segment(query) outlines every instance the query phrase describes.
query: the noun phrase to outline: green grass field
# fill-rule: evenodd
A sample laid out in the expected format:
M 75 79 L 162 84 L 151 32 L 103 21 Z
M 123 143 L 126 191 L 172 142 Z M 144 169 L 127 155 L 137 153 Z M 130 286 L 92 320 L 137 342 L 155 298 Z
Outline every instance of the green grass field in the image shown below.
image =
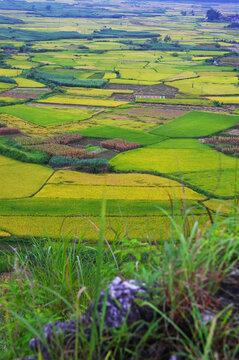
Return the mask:
M 140 143 L 138 144 L 142 145 L 147 145 L 159 142 L 160 141 L 165 139 L 165 137 L 152 134 L 150 134 L 140 131 L 128 129 L 114 127 L 112 126 L 96 126 L 98 127 L 93 127 L 83 130 L 79 132 L 84 136 L 88 137 L 103 138 L 111 139 L 112 138 L 121 138 L 128 141 Z
M 151 133 L 153 134 L 171 137 L 178 138 L 189 138 L 204 137 L 231 127 L 235 126 L 239 121 L 239 116 L 232 116 L 216 113 L 203 112 L 195 111 L 191 111 L 170 123 L 153 130 Z
M 63 108 L 52 107 L 48 107 L 31 105 L 16 105 L 14 106 L 8 106 L 0 108 L 0 113 L 3 113 L 15 116 L 22 119 L 30 122 L 37 125 L 44 126 L 49 126 L 53 125 L 62 124 L 74 121 L 80 121 L 88 119 L 92 116 L 98 112 L 90 109 Z
M 236 190 L 235 183 L 236 176 L 237 160 L 212 150 L 208 147 L 198 143 L 196 140 L 189 140 L 184 148 L 185 140 L 165 140 L 155 146 L 133 150 L 129 152 L 122 153 L 113 158 L 110 163 L 116 170 L 121 171 L 149 172 L 168 175 L 180 181 L 184 181 L 193 188 L 206 193 L 217 196 L 225 197 L 234 195 Z

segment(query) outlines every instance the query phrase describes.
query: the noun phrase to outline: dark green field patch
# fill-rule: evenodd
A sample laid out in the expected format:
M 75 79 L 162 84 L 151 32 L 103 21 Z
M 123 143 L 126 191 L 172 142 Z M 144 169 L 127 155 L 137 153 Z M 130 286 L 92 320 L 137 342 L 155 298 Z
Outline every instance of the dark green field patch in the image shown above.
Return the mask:
M 9 106 L 1 107 L 0 112 L 1 113 L 9 114 L 30 122 L 37 125 L 44 126 L 48 126 L 61 124 L 74 121 L 79 121 L 88 119 L 97 112 L 93 110 L 89 109 L 62 108 L 52 107 L 37 106 L 31 105 L 33 106 L 23 105 L 16 105 L 14 106 Z
M 39 216 L 67 216 L 71 215 L 96 216 L 100 216 L 102 200 L 86 200 L 64 199 L 50 199 L 46 198 L 42 199 L 30 198 L 29 199 L 11 200 L 0 200 L 0 215 L 6 215 Z M 146 216 L 153 215 L 157 216 L 164 215 L 160 209 L 161 208 L 171 214 L 172 212 L 180 214 L 184 206 L 196 206 L 195 211 L 197 214 L 203 212 L 195 201 L 173 201 L 173 205 L 168 201 L 142 201 L 112 200 L 107 200 L 107 208 L 106 212 L 108 216 L 115 216 L 119 217 L 124 216 Z
M 152 134 L 176 138 L 194 138 L 207 136 L 218 132 L 231 127 L 235 126 L 239 121 L 239 116 L 233 116 L 222 114 L 216 113 L 202 112 L 196 111 L 192 111 L 167 124 L 162 126 L 158 128 L 151 131 Z
M 97 126 L 95 127 L 94 127 L 79 131 L 82 135 L 87 137 L 104 138 L 110 139 L 113 138 L 121 138 L 128 141 L 140 143 L 138 144 L 142 145 L 149 145 L 154 143 L 158 143 L 166 138 L 162 136 L 157 136 L 153 134 L 146 133 L 139 131 L 128 129 L 121 128 L 110 126 Z

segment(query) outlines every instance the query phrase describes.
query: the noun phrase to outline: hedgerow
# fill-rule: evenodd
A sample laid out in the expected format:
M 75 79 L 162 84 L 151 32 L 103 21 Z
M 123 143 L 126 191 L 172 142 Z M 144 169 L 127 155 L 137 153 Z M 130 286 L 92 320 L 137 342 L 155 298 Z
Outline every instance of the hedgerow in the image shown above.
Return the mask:
M 77 168 L 77 170 L 81 170 L 87 168 L 91 172 L 99 172 L 103 169 L 107 169 L 111 167 L 110 166 L 109 162 L 105 159 L 101 158 L 93 159 L 81 159 L 73 158 L 66 156 L 54 156 L 50 159 L 49 164 L 50 166 L 58 168 L 58 167 L 73 166 Z
M 11 158 L 17 160 L 24 162 L 30 163 L 43 164 L 48 162 L 49 160 L 49 156 L 45 153 L 35 150 L 31 148 L 26 148 L 19 144 L 14 140 L 13 139 L 1 138 L 0 141 L 0 154 Z
M 99 80 L 94 79 L 88 80 L 79 80 L 74 78 L 74 77 L 55 74 L 40 72 L 31 71 L 28 75 L 27 78 L 32 78 L 39 81 L 43 81 L 55 84 L 55 85 L 66 86 L 76 87 L 97 88 L 103 88 L 107 83 L 107 81 L 99 79 Z
M 12 84 L 16 84 L 16 81 L 12 78 L 5 76 L 0 76 L 0 82 Z

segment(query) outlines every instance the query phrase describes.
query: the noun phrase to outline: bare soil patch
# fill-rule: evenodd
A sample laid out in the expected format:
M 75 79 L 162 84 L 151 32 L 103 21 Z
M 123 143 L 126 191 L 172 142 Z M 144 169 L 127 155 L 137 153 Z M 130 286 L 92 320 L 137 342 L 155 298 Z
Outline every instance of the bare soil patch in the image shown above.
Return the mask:
M 230 56 L 222 58 L 219 60 L 219 64 L 222 66 L 231 66 L 237 68 L 239 68 L 239 56 L 234 56 L 236 57 Z M 234 50 L 235 52 L 235 49 Z
M 142 106 L 144 107 L 133 108 L 129 108 L 127 112 L 130 114 L 138 116 L 156 117 L 175 118 L 183 115 L 188 112 L 186 111 L 188 110 L 169 109 L 152 107 L 153 106 Z
M 109 160 L 116 156 L 119 152 L 112 150 L 107 150 L 107 151 L 100 153 L 96 155 L 95 154 L 95 158 L 103 158 L 107 160 Z
M 112 99 L 113 97 L 115 101 L 127 101 L 131 102 L 133 99 L 133 94 L 117 93 L 113 93 L 111 96 Z
M 143 85 L 123 84 L 108 84 L 106 88 L 109 89 L 122 90 L 122 89 L 126 90 L 130 90 L 134 91 L 134 95 L 137 96 L 164 96 L 169 99 L 171 98 L 175 98 L 175 95 L 179 93 L 178 89 L 174 87 L 166 85 L 161 83 L 162 84 L 150 85 Z
M 19 99 L 35 99 L 49 91 L 45 90 L 35 91 L 31 89 L 14 88 L 14 89 L 9 90 L 2 93 L 1 92 L 1 97 L 11 97 Z

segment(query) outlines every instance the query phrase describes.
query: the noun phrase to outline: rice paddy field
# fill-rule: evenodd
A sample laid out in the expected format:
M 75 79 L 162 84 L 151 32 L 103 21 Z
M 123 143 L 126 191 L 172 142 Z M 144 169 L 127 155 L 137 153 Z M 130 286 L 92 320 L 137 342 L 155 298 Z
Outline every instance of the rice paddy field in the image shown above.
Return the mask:
M 213 22 L 205 21 L 207 3 L 190 5 L 177 2 L 146 2 L 135 6 L 117 0 L 117 4 L 104 5 L 110 15 L 113 11 L 118 16 L 75 17 L 40 16 L 32 11 L 12 11 L 10 15 L 24 21 L 13 25 L 2 24 L 0 48 L 0 136 L 9 141 L 0 147 L 0 237 L 23 240 L 32 237 L 49 236 L 58 240 L 65 234 L 82 237 L 88 242 L 95 243 L 98 237 L 96 228 L 100 226 L 100 210 L 103 197 L 107 200 L 106 237 L 112 242 L 116 236 L 144 238 L 145 233 L 151 233 L 157 240 L 170 231 L 170 221 L 165 215 L 165 211 L 179 218 L 188 207 L 192 208 L 189 223 L 197 219 L 202 227 L 208 222 L 208 211 L 212 217 L 219 208 L 222 216 L 230 211 L 230 206 L 239 198 L 239 76 L 238 31 L 228 28 L 228 21 Z M 39 148 L 48 160 L 40 164 L 34 164 L 24 155 L 26 150 L 33 155 Z M 239 9 L 235 2 L 229 9 L 222 4 L 216 8 L 228 15 L 236 13 Z M 220 138 L 220 144 L 210 142 L 215 136 Z M 6 11 L 0 5 L 0 15 L 6 16 Z

